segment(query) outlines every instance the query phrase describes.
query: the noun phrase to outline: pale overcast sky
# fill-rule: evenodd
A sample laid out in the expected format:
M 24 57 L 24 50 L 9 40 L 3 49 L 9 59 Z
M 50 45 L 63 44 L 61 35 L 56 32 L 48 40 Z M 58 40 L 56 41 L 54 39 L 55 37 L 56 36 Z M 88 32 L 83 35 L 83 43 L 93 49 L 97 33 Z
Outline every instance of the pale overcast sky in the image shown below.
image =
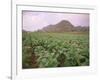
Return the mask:
M 46 26 L 51 24 L 54 25 L 52 24 L 57 24 L 59 22 L 63 20 L 67 20 L 71 22 L 74 26 L 89 26 L 89 14 L 84 14 L 70 13 L 59 13 L 45 12 L 41 12 L 27 11 L 23 11 L 22 15 L 23 17 L 23 29 L 29 31 L 34 31 L 40 29 L 41 29 Z

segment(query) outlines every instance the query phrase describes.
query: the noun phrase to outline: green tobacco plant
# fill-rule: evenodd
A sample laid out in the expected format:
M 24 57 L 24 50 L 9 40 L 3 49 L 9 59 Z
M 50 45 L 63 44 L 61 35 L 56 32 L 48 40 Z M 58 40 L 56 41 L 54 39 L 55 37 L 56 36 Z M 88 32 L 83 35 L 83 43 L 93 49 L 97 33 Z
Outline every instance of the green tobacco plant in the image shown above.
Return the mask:
M 84 34 L 73 34 L 73 36 L 71 32 L 71 34 L 63 33 L 64 34 L 56 33 L 48 33 L 32 32 L 23 32 L 22 39 L 22 62 L 23 68 L 37 68 L 54 67 L 63 67 L 80 66 L 88 66 L 89 64 L 89 44 L 88 35 Z

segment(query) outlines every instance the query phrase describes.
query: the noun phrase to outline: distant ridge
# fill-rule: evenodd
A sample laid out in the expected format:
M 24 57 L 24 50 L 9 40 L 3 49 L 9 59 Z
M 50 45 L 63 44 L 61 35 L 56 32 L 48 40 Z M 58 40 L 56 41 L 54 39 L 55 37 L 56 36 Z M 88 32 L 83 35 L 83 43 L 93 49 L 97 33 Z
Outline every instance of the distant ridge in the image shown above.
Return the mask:
M 22 32 L 29 32 L 27 31 L 23 29 Z
M 89 31 L 89 27 L 85 26 L 84 27 L 82 26 L 76 26 L 72 25 L 69 21 L 65 20 L 62 20 L 62 21 L 54 25 L 49 25 L 40 30 L 37 31 L 40 32 L 75 32 L 73 31 L 82 32 L 88 32 Z

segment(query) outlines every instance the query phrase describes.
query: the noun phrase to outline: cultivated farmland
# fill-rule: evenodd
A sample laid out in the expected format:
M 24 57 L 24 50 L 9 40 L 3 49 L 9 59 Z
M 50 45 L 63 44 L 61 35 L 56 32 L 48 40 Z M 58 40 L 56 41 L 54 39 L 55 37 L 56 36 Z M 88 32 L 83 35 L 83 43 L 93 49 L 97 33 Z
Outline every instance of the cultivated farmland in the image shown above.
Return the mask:
M 89 33 L 87 32 L 64 32 L 60 33 L 54 32 L 31 32 L 23 31 L 22 34 L 22 67 L 25 68 L 41 68 L 62 67 L 66 67 L 83 66 L 89 66 Z

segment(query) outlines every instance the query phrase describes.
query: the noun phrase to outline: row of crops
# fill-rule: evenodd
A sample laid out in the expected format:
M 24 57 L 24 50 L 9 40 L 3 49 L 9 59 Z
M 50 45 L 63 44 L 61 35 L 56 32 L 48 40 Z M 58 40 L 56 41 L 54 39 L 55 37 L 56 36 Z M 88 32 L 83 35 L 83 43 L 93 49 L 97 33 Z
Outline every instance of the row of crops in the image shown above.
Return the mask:
M 81 66 L 88 66 L 89 64 L 89 43 L 88 34 L 80 34 L 64 33 L 47 33 L 31 32 L 23 32 L 22 39 L 22 64 L 23 68 L 39 68 L 56 67 L 64 67 Z

